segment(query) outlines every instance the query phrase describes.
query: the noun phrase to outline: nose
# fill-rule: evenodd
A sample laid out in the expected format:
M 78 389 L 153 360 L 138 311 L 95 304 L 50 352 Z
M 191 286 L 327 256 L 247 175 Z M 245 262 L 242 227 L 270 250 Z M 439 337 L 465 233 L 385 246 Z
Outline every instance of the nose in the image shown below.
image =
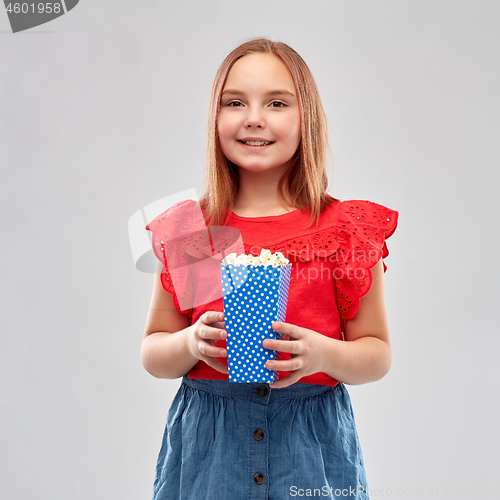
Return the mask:
M 256 107 L 249 107 L 245 119 L 245 128 L 251 128 L 255 127 L 257 128 L 261 128 L 265 125 L 263 115 L 260 109 Z

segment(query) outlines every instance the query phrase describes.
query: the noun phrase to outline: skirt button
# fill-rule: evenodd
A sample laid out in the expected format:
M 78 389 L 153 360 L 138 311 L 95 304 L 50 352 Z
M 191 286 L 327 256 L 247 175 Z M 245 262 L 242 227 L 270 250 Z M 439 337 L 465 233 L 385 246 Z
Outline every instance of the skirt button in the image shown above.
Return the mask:
M 264 435 L 263 431 L 260 429 L 258 429 L 254 431 L 253 435 L 255 439 L 259 441 L 263 439 Z
M 259 396 L 263 398 L 264 397 L 266 396 L 268 391 L 266 386 L 262 385 L 263 386 L 259 386 L 257 390 Z
M 257 472 L 254 476 L 254 481 L 258 484 L 262 484 L 264 480 L 264 476 L 262 474 L 258 473 Z

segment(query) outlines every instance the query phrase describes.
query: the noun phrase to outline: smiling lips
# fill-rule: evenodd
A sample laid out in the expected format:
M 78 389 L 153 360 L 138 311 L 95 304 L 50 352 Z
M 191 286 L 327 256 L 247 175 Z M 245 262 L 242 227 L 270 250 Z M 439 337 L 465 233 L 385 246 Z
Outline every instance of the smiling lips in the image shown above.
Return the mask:
M 239 140 L 237 141 L 247 146 L 256 147 L 262 147 L 270 145 L 274 143 L 276 141 L 267 141 L 263 139 L 259 138 L 246 138 L 248 139 Z

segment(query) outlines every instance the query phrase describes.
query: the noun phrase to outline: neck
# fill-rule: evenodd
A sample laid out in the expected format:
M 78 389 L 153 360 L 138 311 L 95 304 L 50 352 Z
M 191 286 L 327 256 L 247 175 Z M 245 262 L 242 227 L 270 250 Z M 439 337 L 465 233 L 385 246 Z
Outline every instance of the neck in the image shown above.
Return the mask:
M 251 171 L 239 168 L 239 187 L 237 196 L 233 205 L 233 211 L 238 215 L 244 216 L 248 214 L 269 215 L 279 215 L 294 210 L 295 207 L 291 205 L 289 196 L 285 185 L 283 186 L 284 190 L 284 198 L 279 196 L 278 189 L 278 183 L 284 171 L 283 169 L 274 169 L 264 172 L 259 172 Z

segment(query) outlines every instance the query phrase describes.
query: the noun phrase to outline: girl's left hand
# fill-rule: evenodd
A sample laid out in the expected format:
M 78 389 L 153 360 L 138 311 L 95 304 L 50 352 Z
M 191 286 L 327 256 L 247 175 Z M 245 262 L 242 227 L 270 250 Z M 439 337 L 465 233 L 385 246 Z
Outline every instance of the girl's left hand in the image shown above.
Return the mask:
M 334 340 L 314 331 L 287 323 L 279 322 L 273 322 L 272 327 L 274 331 L 282 333 L 284 338 L 288 338 L 291 340 L 279 340 L 265 339 L 262 347 L 280 352 L 286 352 L 291 354 L 291 358 L 287 360 L 270 360 L 266 362 L 265 367 L 270 370 L 291 371 L 288 376 L 269 385 L 272 388 L 281 388 L 286 387 L 296 382 L 302 377 L 323 371 L 322 369 L 324 357 L 326 352 L 330 352 L 326 344 Z

